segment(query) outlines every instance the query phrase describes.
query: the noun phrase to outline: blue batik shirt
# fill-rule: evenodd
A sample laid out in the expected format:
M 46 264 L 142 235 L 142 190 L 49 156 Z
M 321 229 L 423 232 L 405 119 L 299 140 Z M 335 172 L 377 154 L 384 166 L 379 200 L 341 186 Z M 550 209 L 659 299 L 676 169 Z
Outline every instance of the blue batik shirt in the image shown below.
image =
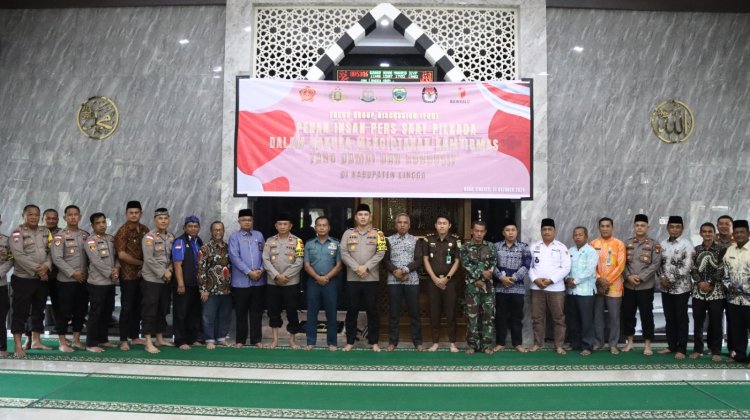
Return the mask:
M 566 288 L 567 294 L 579 296 L 593 296 L 596 289 L 596 270 L 599 259 L 599 255 L 597 251 L 587 243 L 579 249 L 575 246 L 569 248 L 571 260 L 571 269 L 568 276 L 574 279 L 576 286 L 575 288 Z
M 525 280 L 528 275 L 528 271 L 531 265 L 531 254 L 528 244 L 520 241 L 515 241 L 509 248 L 505 240 L 495 243 L 497 253 L 497 264 L 492 273 L 496 279 L 503 277 L 513 277 L 514 281 L 514 285 L 510 287 L 505 287 L 498 279 L 496 282 L 495 289 L 496 293 L 525 294 L 526 290 L 525 284 Z

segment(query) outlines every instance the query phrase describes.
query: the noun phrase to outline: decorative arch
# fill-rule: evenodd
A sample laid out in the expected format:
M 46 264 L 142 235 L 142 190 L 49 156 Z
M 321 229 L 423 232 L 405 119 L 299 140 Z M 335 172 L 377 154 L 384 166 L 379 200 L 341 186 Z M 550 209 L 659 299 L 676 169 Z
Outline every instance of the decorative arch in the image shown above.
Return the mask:
M 344 33 L 344 35 L 328 48 L 319 60 L 308 71 L 306 76 L 308 80 L 324 80 L 326 76 L 350 51 L 370 34 L 377 27 L 377 22 L 384 18 L 389 19 L 393 24 L 394 29 L 398 32 L 422 54 L 434 66 L 438 68 L 443 72 L 445 81 L 456 82 L 464 80 L 463 71 L 452 61 L 443 48 L 432 41 L 419 26 L 414 23 L 390 3 L 381 3 L 375 7 Z

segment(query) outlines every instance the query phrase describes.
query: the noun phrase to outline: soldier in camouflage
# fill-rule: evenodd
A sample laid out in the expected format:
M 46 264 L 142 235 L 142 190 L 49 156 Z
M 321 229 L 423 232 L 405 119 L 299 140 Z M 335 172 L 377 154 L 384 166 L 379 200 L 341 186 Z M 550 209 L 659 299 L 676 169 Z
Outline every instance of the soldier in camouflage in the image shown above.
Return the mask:
M 475 220 L 472 224 L 472 239 L 461 248 L 460 257 L 461 263 L 465 270 L 466 291 L 465 296 L 467 316 L 468 321 L 466 339 L 468 347 L 467 354 L 472 354 L 478 351 L 482 351 L 489 355 L 493 353 L 493 341 L 495 336 L 494 325 L 494 316 L 495 312 L 494 297 L 492 282 L 492 273 L 497 260 L 496 250 L 493 244 L 484 240 L 487 230 L 485 222 Z

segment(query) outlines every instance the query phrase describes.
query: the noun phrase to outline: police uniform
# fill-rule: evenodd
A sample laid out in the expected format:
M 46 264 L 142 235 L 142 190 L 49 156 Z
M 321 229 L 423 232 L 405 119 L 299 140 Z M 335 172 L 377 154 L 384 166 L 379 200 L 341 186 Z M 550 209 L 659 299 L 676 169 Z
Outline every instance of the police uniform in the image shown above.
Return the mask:
M 88 260 L 84 250 L 89 234 L 83 230 L 76 230 L 64 229 L 55 234 L 51 251 L 52 263 L 58 268 L 56 289 L 58 304 L 56 312 L 56 334 L 61 335 L 67 334 L 68 324 L 72 320 L 72 329 L 74 333 L 81 333 L 88 308 L 88 295 L 85 278 L 79 282 L 72 277 L 75 272 L 82 272 L 86 277 L 88 270 Z
M 170 299 L 169 286 L 164 276 L 171 266 L 171 250 L 174 239 L 174 235 L 166 231 L 162 232 L 155 229 L 145 235 L 142 240 L 142 245 L 144 261 L 142 272 L 141 292 L 142 298 L 141 312 L 143 323 L 143 332 L 150 335 L 165 332 L 167 327 L 166 318 L 169 308 Z
M 9 239 L 7 236 L 0 234 L 0 319 L 3 320 L 3 327 L 1 332 L 0 330 L 0 351 L 7 351 L 7 334 L 5 322 L 10 308 L 10 305 L 8 289 L 7 274 L 13 266 L 12 254 L 9 247 Z
M 432 339 L 433 343 L 439 343 L 440 332 L 441 310 L 445 315 L 448 338 L 450 343 L 456 343 L 456 325 L 455 320 L 456 300 L 455 279 L 449 278 L 445 289 L 438 288 L 433 281 L 429 282 L 428 290 L 430 302 L 430 318 Z M 434 232 L 426 235 L 422 242 L 422 254 L 429 264 L 435 276 L 447 276 L 455 262 L 459 260 L 459 254 L 462 243 L 460 238 L 455 234 L 448 234 L 442 241 L 438 234 Z
M 304 263 L 304 245 L 301 239 L 290 233 L 287 238 L 281 238 L 278 234 L 267 239 L 263 251 L 263 266 L 268 275 L 266 293 L 270 328 L 280 328 L 283 324 L 281 316 L 282 307 L 286 310 L 287 322 L 287 331 L 291 334 L 296 334 L 301 331 L 298 316 L 300 285 L 300 272 Z M 284 275 L 288 281 L 283 284 L 277 284 L 276 279 L 277 275 Z
M 461 249 L 461 263 L 465 270 L 466 291 L 465 296 L 467 316 L 467 324 L 466 340 L 469 347 L 477 351 L 483 351 L 492 348 L 495 334 L 494 329 L 495 298 L 492 283 L 492 274 L 489 279 L 484 277 L 483 272 L 488 270 L 492 272 L 497 262 L 497 254 L 494 245 L 486 240 L 479 243 L 468 241 Z M 478 288 L 475 283 L 479 280 L 484 281 L 484 288 Z
M 631 237 L 626 242 L 626 264 L 623 274 L 624 292 L 621 312 L 623 331 L 626 337 L 634 336 L 636 324 L 636 308 L 640 314 L 643 336 L 644 340 L 653 340 L 654 336 L 653 304 L 655 283 L 662 261 L 662 252 L 661 245 L 651 237 L 647 237 L 641 242 L 635 237 Z M 639 213 L 634 219 L 634 223 L 641 222 L 648 223 L 648 216 Z M 638 275 L 641 282 L 634 286 L 628 280 L 629 275 Z
M 368 338 L 369 344 L 378 344 L 379 322 L 377 307 L 377 299 L 379 275 L 379 267 L 387 249 L 386 239 L 383 232 L 373 227 L 368 227 L 363 231 L 353 228 L 348 229 L 342 237 L 340 251 L 342 262 L 348 267 L 346 289 L 348 304 L 348 308 L 345 321 L 346 327 L 347 344 L 353 345 L 356 339 L 358 313 L 360 309 L 360 303 L 364 302 L 365 310 L 367 314 Z M 355 271 L 360 265 L 367 267 L 368 272 L 366 277 L 360 278 Z
M 113 236 L 108 234 L 89 236 L 84 247 L 85 253 L 88 259 L 88 270 L 87 289 L 89 294 L 90 304 L 87 326 L 87 336 L 86 343 L 87 347 L 93 347 L 108 342 L 108 328 L 114 308 L 113 296 L 118 278 L 112 275 L 113 268 L 119 269 L 120 265 L 117 259 Z
M 36 268 L 43 264 L 52 269 L 52 264 L 49 252 L 52 236 L 46 227 L 40 226 L 33 230 L 24 225 L 15 229 L 11 234 L 9 248 L 13 256 L 14 273 L 11 277 L 11 284 L 13 291 L 11 330 L 13 334 L 24 334 L 26 320 L 31 315 L 31 330 L 39 333 L 43 332 L 44 313 L 48 291 L 48 276 L 41 280 L 36 272 Z

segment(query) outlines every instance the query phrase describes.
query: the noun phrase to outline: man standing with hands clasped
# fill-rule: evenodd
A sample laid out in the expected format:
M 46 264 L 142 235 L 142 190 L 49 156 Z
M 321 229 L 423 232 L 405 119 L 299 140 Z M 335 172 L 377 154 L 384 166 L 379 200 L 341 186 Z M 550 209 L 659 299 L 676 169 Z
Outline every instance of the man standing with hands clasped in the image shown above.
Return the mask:
M 428 234 L 423 238 L 422 251 L 424 266 L 431 280 L 428 287 L 430 303 L 430 316 L 431 332 L 433 344 L 427 351 L 433 352 L 438 350 L 439 345 L 441 312 L 445 313 L 447 331 L 451 352 L 458 352 L 456 345 L 456 325 L 455 321 L 456 303 L 455 281 L 453 277 L 457 271 L 460 263 L 459 254 L 462 244 L 460 238 L 454 234 L 449 234 L 451 224 L 447 216 L 440 215 L 436 219 L 435 226 L 436 232 Z
M 161 352 L 156 346 L 174 346 L 174 344 L 167 342 L 163 336 L 167 329 L 166 318 L 169 309 L 170 297 L 169 285 L 173 275 L 171 260 L 171 249 L 175 237 L 168 230 L 170 217 L 166 208 L 158 208 L 154 214 L 154 220 L 155 228 L 143 237 L 142 243 L 144 263 L 143 268 L 143 282 L 141 283 L 143 328 L 145 337 L 145 350 L 152 354 Z M 152 335 L 156 336 L 155 346 L 151 339 Z
M 472 239 L 462 247 L 460 254 L 462 264 L 466 272 L 466 291 L 465 296 L 468 325 L 467 326 L 466 339 L 468 347 L 467 354 L 472 354 L 481 351 L 488 355 L 493 354 L 495 304 L 492 281 L 493 277 L 493 269 L 497 261 L 497 256 L 494 244 L 484 240 L 487 230 L 485 222 L 475 220 L 472 224 Z
M 368 204 L 360 204 L 355 214 L 356 227 L 348 229 L 342 238 L 341 259 L 348 268 L 346 290 L 349 306 L 345 319 L 347 343 L 342 351 L 348 351 L 352 349 L 355 342 L 357 330 L 357 320 L 361 302 L 363 302 L 367 315 L 368 341 L 374 351 L 379 353 L 380 349 L 378 342 L 378 331 L 379 323 L 377 309 L 377 298 L 380 263 L 384 257 L 387 247 L 386 240 L 383 232 L 370 226 L 371 213 Z
M 595 342 L 594 349 L 609 347 L 610 352 L 615 355 L 620 353 L 617 347 L 620 335 L 620 316 L 623 292 L 623 283 L 622 274 L 625 268 L 626 260 L 626 252 L 624 243 L 618 239 L 612 236 L 613 228 L 613 219 L 605 217 L 599 220 L 600 237 L 592 241 L 590 245 L 597 251 L 599 257 L 596 269 L 596 287 L 602 291 L 595 296 L 594 319 Z M 607 324 L 609 331 L 609 337 L 604 337 L 605 316 L 604 312 L 605 305 L 607 310 Z
M 541 221 L 541 232 L 542 240 L 538 241 L 531 246 L 532 258 L 532 264 L 529 273 L 531 281 L 532 324 L 534 339 L 534 345 L 528 350 L 533 352 L 542 348 L 544 344 L 546 325 L 546 313 L 549 308 L 554 324 L 554 335 L 555 349 L 558 354 L 563 355 L 567 353 L 563 348 L 566 330 L 564 310 L 565 290 L 564 279 L 570 271 L 571 261 L 568 251 L 565 245 L 555 239 L 555 223 L 553 219 L 546 218 Z

